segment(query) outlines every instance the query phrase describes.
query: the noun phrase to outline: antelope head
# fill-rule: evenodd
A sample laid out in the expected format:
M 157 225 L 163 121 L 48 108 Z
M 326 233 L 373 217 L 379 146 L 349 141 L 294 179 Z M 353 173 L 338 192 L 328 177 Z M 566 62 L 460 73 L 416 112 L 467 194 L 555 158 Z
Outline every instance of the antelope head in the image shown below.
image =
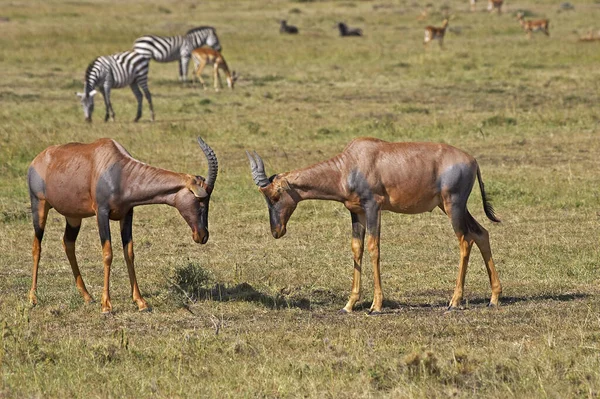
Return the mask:
M 236 73 L 236 71 L 232 71 L 231 76 L 229 77 L 227 77 L 227 83 L 229 88 L 233 90 L 236 80 L 237 82 L 238 76 Z
M 281 175 L 274 175 L 268 179 L 266 175 L 263 161 L 257 153 L 251 154 L 246 151 L 250 164 L 253 180 L 261 192 L 264 196 L 268 206 L 271 230 L 273 237 L 277 239 L 283 237 L 286 232 L 286 224 L 297 206 L 298 200 L 285 177 Z
M 198 143 L 207 158 L 208 164 L 208 176 L 206 179 L 201 176 L 193 176 L 189 175 L 185 188 L 176 193 L 175 198 L 175 206 L 192 230 L 193 235 L 193 239 L 196 243 L 205 244 L 208 240 L 209 236 L 208 227 L 208 216 L 210 196 L 213 190 L 217 175 L 218 169 L 218 163 L 216 155 L 210 147 L 198 136 Z
M 94 96 L 97 92 L 96 90 L 92 90 L 92 91 L 88 93 L 86 92 L 82 93 L 78 92 L 75 94 L 80 98 L 84 113 L 85 119 L 88 123 L 92 121 L 92 115 L 94 108 Z

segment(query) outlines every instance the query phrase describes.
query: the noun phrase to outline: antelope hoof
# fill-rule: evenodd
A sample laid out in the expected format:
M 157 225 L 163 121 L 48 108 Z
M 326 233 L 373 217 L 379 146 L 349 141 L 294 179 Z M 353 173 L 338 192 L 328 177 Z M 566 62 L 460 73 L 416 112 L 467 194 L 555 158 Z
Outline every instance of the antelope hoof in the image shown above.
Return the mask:
M 341 315 L 350 314 L 350 312 L 344 308 L 343 308 L 341 309 L 340 309 L 337 313 Z
M 31 306 L 31 307 L 35 307 L 37 304 L 37 298 L 35 294 L 35 293 L 31 292 L 29 296 L 29 302 Z
M 498 308 L 499 306 L 500 305 L 496 302 L 497 303 L 489 302 L 487 306 L 489 308 Z
M 89 296 L 84 296 L 84 301 L 86 305 L 87 303 L 87 305 L 95 303 L 95 301 L 92 297 L 88 295 Z
M 141 312 L 149 312 L 151 311 L 151 307 L 149 307 L 145 300 L 141 299 L 134 300 L 134 301 L 138 306 L 138 311 Z
M 369 310 L 367 314 L 370 316 L 374 316 L 381 315 L 383 314 L 381 310 Z

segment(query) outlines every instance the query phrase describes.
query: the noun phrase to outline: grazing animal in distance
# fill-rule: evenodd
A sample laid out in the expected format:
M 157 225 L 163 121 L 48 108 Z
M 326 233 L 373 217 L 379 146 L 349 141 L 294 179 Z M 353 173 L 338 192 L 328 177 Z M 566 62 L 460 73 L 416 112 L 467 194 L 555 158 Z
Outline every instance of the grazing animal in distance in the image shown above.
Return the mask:
M 202 26 L 190 30 L 184 35 L 180 35 L 167 37 L 152 35 L 146 35 L 136 39 L 133 45 L 133 49 L 139 53 L 158 62 L 166 62 L 179 61 L 179 79 L 184 82 L 187 80 L 187 73 L 189 61 L 191 57 L 191 52 L 195 49 L 206 45 L 218 51 L 223 51 L 214 27 Z
M 501 10 L 503 5 L 503 0 L 488 0 L 488 6 L 487 8 L 489 12 L 493 12 L 495 9 L 499 15 L 501 14 Z
M 331 200 L 343 203 L 350 212 L 352 223 L 352 250 L 354 261 L 354 272 L 351 292 L 348 302 L 340 312 L 351 312 L 361 295 L 361 274 L 365 232 L 374 275 L 374 297 L 370 312 L 381 313 L 383 297 L 380 275 L 380 242 L 381 212 L 387 210 L 398 213 L 415 214 L 431 211 L 438 207 L 449 217 L 460 247 L 459 271 L 454 293 L 449 305 L 450 309 L 458 308 L 462 300 L 466 272 L 471 249 L 474 243 L 479 247 L 486 266 L 492 291 L 490 306 L 496 306 L 502 290 L 492 257 L 488 233 L 473 217 L 467 209 L 467 202 L 476 178 L 479 183 L 485 215 L 492 221 L 499 222 L 486 196 L 478 164 L 472 156 L 450 145 L 433 143 L 392 143 L 373 138 L 357 138 L 348 144 L 342 153 L 330 159 L 308 167 L 267 177 L 262 159 L 257 153 L 251 154 L 247 152 L 253 179 L 266 200 L 269 212 L 271 232 L 275 239 L 285 236 L 287 223 L 300 201 L 311 199 Z
M 286 20 L 281 20 L 280 23 L 280 28 L 279 32 L 282 33 L 293 34 L 297 34 L 299 33 L 299 29 L 295 26 L 291 25 L 288 25 Z
M 594 33 L 593 29 L 590 29 L 586 35 L 580 37 L 578 41 L 589 42 L 600 40 L 600 33 L 596 35 Z
M 37 304 L 36 290 L 42 240 L 49 211 L 52 207 L 66 218 L 63 246 L 68 257 L 77 287 L 87 304 L 93 300 L 86 288 L 79 270 L 75 254 L 75 244 L 83 218 L 96 216 L 102 249 L 104 270 L 104 286 L 101 302 L 102 313 L 109 313 L 112 309 L 109 292 L 110 271 L 113 255 L 109 220 L 120 220 L 122 244 L 130 281 L 132 298 L 140 311 L 148 309 L 148 305 L 141 295 L 137 283 L 134 267 L 134 257 L 132 235 L 133 208 L 138 205 L 155 204 L 166 204 L 176 208 L 192 230 L 192 236 L 195 243 L 205 244 L 208 239 L 208 213 L 210 196 L 214 188 L 218 170 L 218 162 L 214 151 L 199 137 L 198 142 L 208 162 L 208 175 L 206 179 L 200 176 L 174 172 L 150 166 L 135 159 L 118 143 L 112 139 L 104 138 L 89 144 L 75 143 L 48 147 L 33 160 L 28 170 L 28 181 L 34 230 L 32 283 L 29 298 L 32 305 Z
M 522 12 L 517 13 L 517 19 L 530 40 L 532 37 L 532 32 L 540 31 L 544 33 L 549 36 L 549 19 L 531 20 L 525 20 Z
M 94 109 L 94 97 L 97 93 L 96 86 L 103 96 L 106 108 L 105 121 L 108 121 L 109 117 L 114 121 L 115 115 L 110 98 L 110 92 L 112 88 L 121 88 L 129 85 L 138 102 L 138 106 L 135 123 L 142 117 L 142 102 L 143 98 L 140 88 L 142 89 L 149 104 L 152 122 L 155 118 L 152 102 L 151 94 L 148 88 L 149 59 L 133 51 L 127 51 L 111 55 L 98 57 L 90 63 L 85 73 L 84 92 L 75 94 L 80 98 L 86 121 L 91 122 Z
M 222 86 L 219 73 L 219 69 L 222 69 L 226 75 L 227 84 L 230 89 L 233 89 L 237 78 L 235 71 L 231 73 L 225 60 L 221 53 L 211 48 L 204 47 L 195 49 L 192 52 L 192 58 L 195 64 L 195 74 L 205 90 L 206 88 L 205 83 L 202 78 L 201 74 L 206 65 L 213 65 L 214 73 L 213 78 L 215 91 L 219 91 Z
M 441 27 L 427 26 L 425 27 L 424 40 L 423 44 L 425 46 L 430 42 L 437 39 L 441 49 L 443 46 L 443 42 L 446 30 L 448 26 L 449 20 L 448 18 L 444 19 Z
M 472 12 L 476 11 L 476 4 L 477 0 L 470 0 L 470 9 Z
M 338 26 L 339 32 L 341 37 L 354 36 L 363 36 L 362 29 L 358 28 L 350 28 L 344 23 L 339 21 Z

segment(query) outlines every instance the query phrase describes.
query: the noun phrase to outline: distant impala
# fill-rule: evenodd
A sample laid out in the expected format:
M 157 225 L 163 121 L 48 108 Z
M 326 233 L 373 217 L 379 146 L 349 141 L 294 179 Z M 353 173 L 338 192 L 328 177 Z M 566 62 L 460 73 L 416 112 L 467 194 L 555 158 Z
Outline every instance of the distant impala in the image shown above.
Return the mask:
M 449 22 L 448 17 L 442 21 L 442 26 L 440 27 L 429 26 L 425 27 L 424 40 L 424 47 L 430 42 L 434 40 L 438 40 L 441 49 L 443 46 L 443 42 L 446 30 Z
M 41 244 L 49 211 L 52 207 L 66 218 L 66 224 L 63 245 L 72 268 L 77 287 L 86 302 L 90 302 L 92 298 L 86 288 L 79 270 L 75 254 L 75 244 L 83 218 L 96 216 L 102 248 L 104 269 L 104 287 L 101 303 L 103 313 L 109 313 L 112 309 L 109 292 L 110 269 L 113 257 L 109 220 L 120 220 L 123 250 L 130 281 L 133 299 L 141 312 L 149 307 L 139 291 L 135 274 L 132 234 L 133 208 L 138 205 L 153 204 L 167 204 L 176 208 L 191 228 L 195 242 L 205 244 L 208 239 L 208 211 L 210 196 L 216 180 L 218 169 L 217 159 L 212 149 L 199 137 L 198 142 L 208 161 L 208 176 L 206 180 L 200 176 L 173 172 L 148 165 L 135 159 L 116 141 L 105 138 L 89 144 L 75 143 L 48 147 L 33 160 L 28 171 L 28 180 L 34 229 L 32 285 L 29 295 L 30 301 L 34 306 L 37 302 L 36 294 L 38 269 L 41 253 Z
M 517 15 L 517 19 L 527 35 L 530 40 L 532 37 L 532 32 L 540 31 L 544 33 L 549 36 L 549 19 L 531 20 L 523 20 L 524 14 L 520 12 Z
M 222 86 L 219 73 L 219 69 L 222 69 L 226 76 L 226 80 L 229 88 L 233 90 L 237 76 L 235 72 L 231 73 L 225 60 L 221 53 L 211 48 L 205 47 L 197 48 L 192 51 L 192 58 L 195 64 L 195 74 L 205 90 L 207 88 L 201 75 L 204 68 L 208 65 L 213 65 L 213 78 L 215 91 L 219 91 Z
M 501 10 L 503 5 L 503 0 L 488 0 L 488 11 L 490 12 L 494 12 L 492 11 L 496 10 L 498 14 L 501 14 Z
M 381 312 L 383 296 L 380 278 L 380 231 L 381 211 L 386 210 L 399 213 L 414 214 L 431 211 L 437 207 L 448 215 L 458 240 L 461 255 L 456 286 L 448 308 L 453 309 L 459 307 L 463 297 L 464 282 L 471 249 L 474 242 L 479 248 L 486 265 L 492 291 L 490 305 L 496 306 L 502 289 L 492 258 L 488 233 L 473 217 L 467 209 L 467 202 L 475 180 L 479 181 L 485 215 L 494 222 L 499 222 L 491 205 L 487 200 L 478 164 L 474 158 L 461 150 L 445 144 L 427 143 L 392 143 L 373 138 L 358 138 L 349 143 L 342 153 L 330 159 L 305 168 L 278 174 L 268 178 L 261 158 L 256 152 L 252 155 L 247 151 L 253 178 L 266 200 L 269 210 L 271 231 L 274 238 L 280 238 L 286 234 L 286 224 L 300 201 L 310 199 L 334 200 L 343 203 L 350 212 L 352 221 L 352 249 L 354 260 L 354 271 L 351 294 L 347 303 L 341 312 L 351 312 L 355 304 L 360 298 L 362 261 L 365 231 L 374 274 L 374 297 L 370 312 Z

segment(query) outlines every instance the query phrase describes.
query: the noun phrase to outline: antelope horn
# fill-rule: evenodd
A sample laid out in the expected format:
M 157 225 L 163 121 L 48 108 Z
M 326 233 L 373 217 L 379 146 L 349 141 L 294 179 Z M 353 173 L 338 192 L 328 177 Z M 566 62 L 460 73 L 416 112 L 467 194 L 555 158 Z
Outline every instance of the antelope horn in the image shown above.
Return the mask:
M 263 162 L 259 155 L 254 151 L 254 156 L 247 151 L 246 150 L 246 154 L 249 160 L 253 179 L 256 185 L 263 188 L 269 185 L 270 182 L 266 175 Z
M 217 177 L 218 169 L 218 161 L 216 156 L 214 152 L 209 145 L 204 142 L 201 137 L 197 137 L 198 143 L 205 155 L 207 159 L 208 165 L 208 176 L 206 180 L 207 186 L 212 190 L 214 186 Z

